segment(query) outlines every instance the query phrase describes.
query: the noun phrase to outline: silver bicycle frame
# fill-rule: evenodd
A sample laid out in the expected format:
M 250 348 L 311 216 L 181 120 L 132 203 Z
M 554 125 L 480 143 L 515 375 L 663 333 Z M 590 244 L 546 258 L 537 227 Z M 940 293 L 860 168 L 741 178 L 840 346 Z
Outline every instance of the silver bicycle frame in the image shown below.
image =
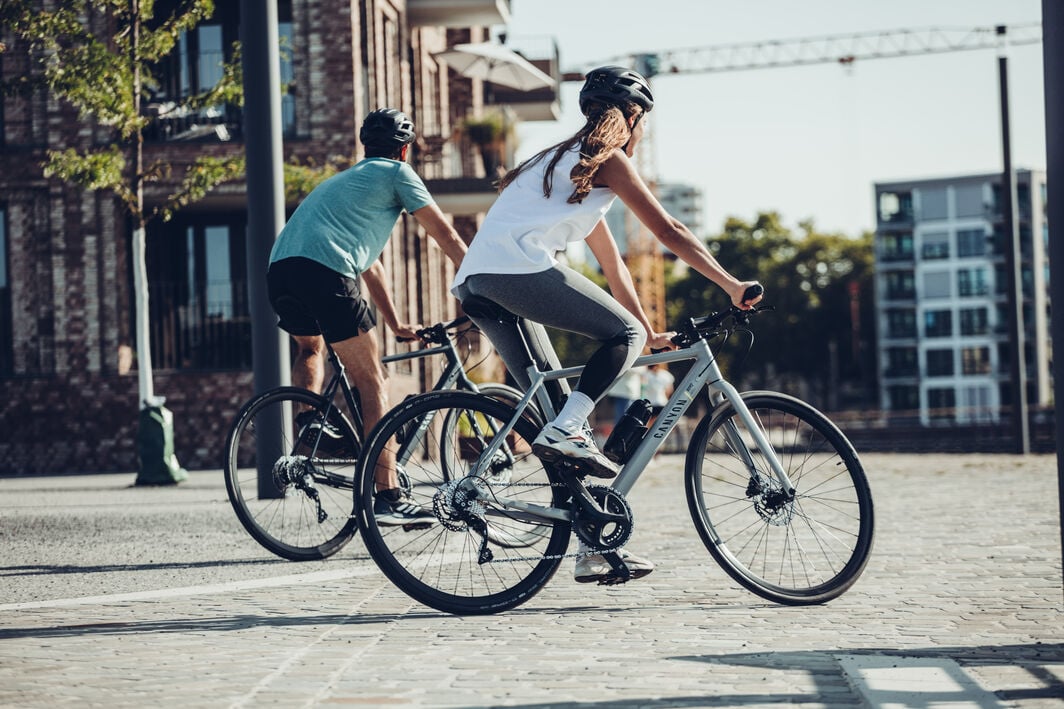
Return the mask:
M 613 488 L 625 495 L 630 491 L 652 458 L 699 393 L 707 386 L 718 394 L 720 400 L 729 402 L 746 427 L 755 444 L 770 466 L 782 489 L 791 490 L 793 486 L 766 436 L 735 387 L 726 381 L 707 342 L 700 340 L 688 348 L 643 356 L 634 361 L 633 368 L 654 364 L 693 360 L 692 365 L 645 436 L 612 483 Z M 534 396 L 540 403 L 545 415 L 549 419 L 556 415 L 544 386 L 546 382 L 579 376 L 584 366 L 542 371 L 532 364 L 527 371 L 531 384 L 516 408 L 516 412 L 482 456 L 480 460 L 490 460 Z M 731 446 L 741 452 L 745 463 L 754 475 L 753 457 L 736 431 L 725 431 Z M 502 497 L 493 497 L 495 501 L 527 511 L 546 510 L 535 505 L 520 504 Z M 470 474 L 480 475 L 479 464 Z

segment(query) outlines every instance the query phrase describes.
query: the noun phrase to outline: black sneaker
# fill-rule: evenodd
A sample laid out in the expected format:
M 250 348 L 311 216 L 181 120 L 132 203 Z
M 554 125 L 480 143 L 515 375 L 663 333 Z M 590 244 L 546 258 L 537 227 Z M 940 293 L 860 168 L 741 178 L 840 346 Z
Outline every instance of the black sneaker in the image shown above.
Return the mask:
M 435 514 L 430 510 L 425 509 L 413 501 L 409 494 L 399 489 L 381 491 L 376 494 L 374 502 L 374 515 L 378 526 L 402 526 L 431 523 L 436 521 Z
M 316 446 L 319 453 L 327 455 L 340 456 L 347 453 L 348 445 L 341 430 L 330 422 L 322 420 L 321 414 L 316 410 L 306 410 L 296 416 L 295 422 L 299 429 L 298 435 L 301 442 L 308 447 L 312 448 Z

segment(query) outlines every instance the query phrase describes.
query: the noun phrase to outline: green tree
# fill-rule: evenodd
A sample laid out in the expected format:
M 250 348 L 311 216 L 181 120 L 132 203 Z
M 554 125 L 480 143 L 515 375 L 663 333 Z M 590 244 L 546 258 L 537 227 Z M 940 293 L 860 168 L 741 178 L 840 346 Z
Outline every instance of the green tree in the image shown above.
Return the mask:
M 728 270 L 739 277 L 760 280 L 766 287 L 765 303 L 775 306 L 775 312 L 759 317 L 752 329 L 758 342 L 737 370 L 737 360 L 746 353 L 745 342 L 730 342 L 721 349 L 720 360 L 731 378 L 743 379 L 751 386 L 761 386 L 774 377 L 810 386 L 802 394 L 823 407 L 846 404 L 845 390 L 856 392 L 856 396 L 870 397 L 872 339 L 874 332 L 872 301 L 872 235 L 867 233 L 858 238 L 818 232 L 812 222 L 803 222 L 797 235 L 782 224 L 778 213 L 764 212 L 751 223 L 733 217 L 726 222 L 722 233 L 710 240 L 709 248 Z M 667 284 L 667 307 L 670 324 L 729 307 L 725 294 L 699 274 L 692 272 Z
M 52 96 L 75 107 L 82 119 L 112 129 L 111 142 L 84 149 L 49 149 L 43 173 L 88 189 L 110 191 L 121 201 L 133 225 L 133 259 L 140 405 L 151 405 L 156 400 L 152 384 L 147 315 L 147 283 L 144 265 L 145 227 L 153 218 L 169 219 L 175 211 L 203 197 L 215 186 L 244 173 L 243 154 L 227 157 L 199 156 L 176 178 L 177 187 L 156 206 L 145 208 L 144 192 L 147 184 L 172 175 L 173 166 L 160 160 L 145 164 L 144 131 L 152 119 L 142 110 L 150 88 L 156 84 L 154 73 L 162 61 L 173 53 L 182 34 L 214 14 L 214 0 L 185 0 L 171 15 L 156 17 L 154 0 L 67 0 L 54 10 L 42 10 L 29 0 L 0 0 L 0 20 L 30 51 L 43 67 L 42 74 L 22 78 L 5 87 L 7 92 L 35 90 L 42 82 Z M 181 99 L 175 110 L 194 112 L 213 105 L 243 103 L 239 56 L 222 66 L 222 77 L 213 88 Z

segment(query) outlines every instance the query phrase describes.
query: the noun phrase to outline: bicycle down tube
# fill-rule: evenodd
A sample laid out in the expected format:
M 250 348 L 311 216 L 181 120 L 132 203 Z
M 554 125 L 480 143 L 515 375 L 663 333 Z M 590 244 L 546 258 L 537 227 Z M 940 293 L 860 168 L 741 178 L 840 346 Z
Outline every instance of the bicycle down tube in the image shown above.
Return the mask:
M 738 390 L 724 379 L 711 348 L 703 339 L 686 348 L 642 356 L 635 361 L 633 368 L 652 364 L 694 360 L 692 365 L 656 420 L 610 486 L 624 495 L 630 491 L 658 449 L 675 427 L 697 395 L 707 386 L 719 393 L 722 398 L 730 403 L 747 428 L 757 447 L 764 455 L 783 490 L 793 490 L 793 485 L 764 433 L 745 404 Z M 583 371 L 583 365 L 544 372 L 531 365 L 527 371 L 532 384 L 516 408 L 515 414 L 489 446 L 472 474 L 481 474 L 480 466 L 491 459 L 533 398 L 538 397 L 542 404 L 549 404 L 548 397 L 540 395 L 546 382 L 577 376 Z M 730 437 L 732 446 L 743 451 L 743 458 L 750 471 L 754 475 L 753 458 L 746 449 L 737 431 L 732 430 Z M 553 518 L 558 516 L 558 511 L 518 503 L 515 508 Z M 514 502 L 497 496 L 494 501 L 506 504 Z

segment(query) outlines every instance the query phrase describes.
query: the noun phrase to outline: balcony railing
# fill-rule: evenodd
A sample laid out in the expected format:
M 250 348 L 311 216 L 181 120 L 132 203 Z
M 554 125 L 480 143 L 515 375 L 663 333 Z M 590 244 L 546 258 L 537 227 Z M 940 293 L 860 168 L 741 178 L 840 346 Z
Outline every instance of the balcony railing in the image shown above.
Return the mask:
M 159 369 L 243 369 L 251 366 L 251 327 L 246 292 L 246 284 L 233 282 L 201 285 L 197 292 L 191 293 L 187 283 L 166 281 L 149 283 L 150 318 L 149 323 L 152 360 Z

